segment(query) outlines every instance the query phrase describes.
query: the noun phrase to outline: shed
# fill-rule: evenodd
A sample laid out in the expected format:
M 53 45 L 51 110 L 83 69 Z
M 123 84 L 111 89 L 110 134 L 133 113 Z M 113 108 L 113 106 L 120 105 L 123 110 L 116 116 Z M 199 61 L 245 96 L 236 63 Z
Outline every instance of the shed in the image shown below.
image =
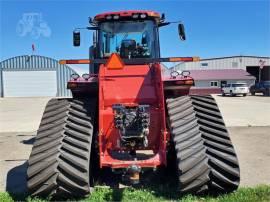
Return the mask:
M 59 64 L 57 60 L 48 57 L 36 55 L 24 55 L 11 58 L 0 62 L 0 97 L 42 97 L 46 96 L 51 97 L 67 97 L 71 96 L 71 92 L 66 87 L 67 82 L 70 78 L 70 75 L 76 72 L 68 66 Z

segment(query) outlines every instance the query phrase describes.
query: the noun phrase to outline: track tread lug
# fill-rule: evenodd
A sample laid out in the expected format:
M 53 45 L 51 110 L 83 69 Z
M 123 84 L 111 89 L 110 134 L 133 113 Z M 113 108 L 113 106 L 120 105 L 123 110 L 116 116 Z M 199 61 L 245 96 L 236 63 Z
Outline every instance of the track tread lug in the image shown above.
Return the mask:
M 212 96 L 184 96 L 176 98 L 171 98 L 166 100 L 172 138 L 175 145 L 176 157 L 179 171 L 178 172 L 179 178 L 180 192 L 185 193 L 201 193 L 230 192 L 236 190 L 239 185 L 240 177 L 238 161 L 226 127 L 215 100 Z
M 46 106 L 37 134 L 28 163 L 27 176 L 27 183 L 30 194 L 34 196 L 46 196 L 59 197 L 63 196 L 78 197 L 83 197 L 90 193 L 90 157 L 93 129 L 92 122 L 96 108 L 96 103 L 95 99 L 79 99 L 81 100 L 63 98 L 50 100 Z

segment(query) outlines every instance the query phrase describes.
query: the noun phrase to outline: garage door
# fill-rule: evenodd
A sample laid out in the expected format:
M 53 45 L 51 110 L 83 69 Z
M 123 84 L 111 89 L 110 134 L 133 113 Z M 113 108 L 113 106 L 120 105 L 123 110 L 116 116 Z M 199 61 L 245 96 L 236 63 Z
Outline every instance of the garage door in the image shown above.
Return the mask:
M 52 96 L 56 96 L 57 92 L 57 90 L 56 71 L 3 71 L 3 89 L 4 97 L 31 97 Z

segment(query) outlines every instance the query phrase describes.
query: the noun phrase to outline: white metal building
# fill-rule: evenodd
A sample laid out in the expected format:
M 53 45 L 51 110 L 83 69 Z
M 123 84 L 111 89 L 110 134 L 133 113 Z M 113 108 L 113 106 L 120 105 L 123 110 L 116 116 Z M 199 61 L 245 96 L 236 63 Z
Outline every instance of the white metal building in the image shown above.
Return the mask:
M 70 78 L 70 75 L 76 72 L 66 65 L 60 65 L 57 60 L 43 56 L 33 55 L 30 56 L 26 55 L 10 58 L 1 62 L 0 63 L 0 97 L 41 97 L 45 96 L 56 97 L 64 97 L 71 96 L 71 92 L 66 89 L 67 82 Z
M 202 59 L 198 62 L 193 62 L 183 63 L 177 64 L 174 68 L 177 70 L 203 70 L 224 69 L 242 69 L 244 70 L 253 76 L 255 76 L 257 81 L 259 78 L 259 72 L 260 66 L 263 62 L 263 68 L 261 71 L 261 80 L 270 80 L 270 57 L 247 56 L 232 56 L 230 57 L 224 57 L 216 58 Z
M 235 68 L 247 70 L 246 69 L 247 66 L 260 66 L 260 60 L 265 61 L 266 61 L 264 66 L 270 66 L 270 57 L 247 56 L 232 56 L 230 57 L 223 57 L 217 58 L 201 59 L 200 61 L 196 62 L 190 62 L 177 64 L 175 67 L 179 69 L 197 70 L 198 69 L 228 69 Z

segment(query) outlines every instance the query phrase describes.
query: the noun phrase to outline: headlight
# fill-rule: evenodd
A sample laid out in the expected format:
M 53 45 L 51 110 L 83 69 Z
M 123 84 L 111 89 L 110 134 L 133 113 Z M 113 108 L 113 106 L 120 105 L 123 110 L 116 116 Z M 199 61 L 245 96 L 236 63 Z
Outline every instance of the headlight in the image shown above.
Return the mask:
M 75 74 L 71 74 L 71 79 L 76 80 L 80 77 L 78 74 L 74 73 Z
M 90 75 L 86 73 L 81 76 L 86 80 L 88 80 L 90 77 Z

